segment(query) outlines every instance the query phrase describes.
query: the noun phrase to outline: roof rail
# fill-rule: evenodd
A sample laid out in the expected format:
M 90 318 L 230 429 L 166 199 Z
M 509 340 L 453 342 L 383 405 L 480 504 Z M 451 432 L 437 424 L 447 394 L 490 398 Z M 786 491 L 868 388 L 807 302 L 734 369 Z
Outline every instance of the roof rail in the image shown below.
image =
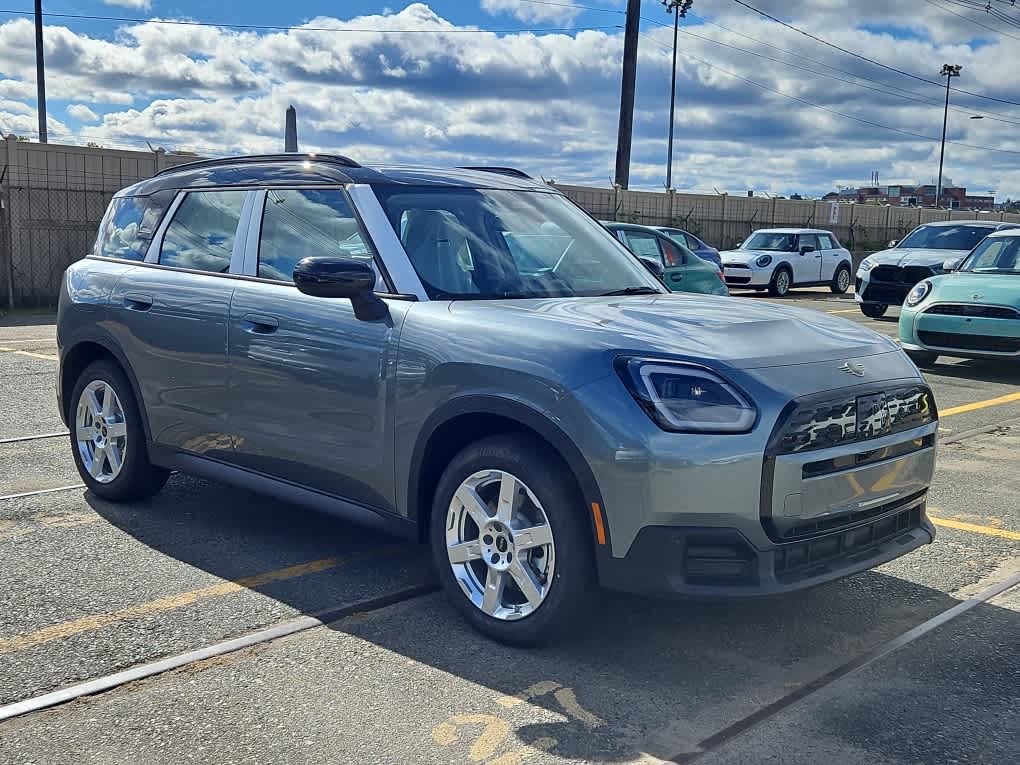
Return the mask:
M 515 168 L 494 166 L 463 166 L 458 169 L 494 173 L 509 176 L 530 179 L 533 178 L 522 171 Z
M 348 157 L 340 155 L 301 153 L 282 153 L 280 154 L 254 155 L 246 155 L 220 158 L 206 159 L 185 163 L 162 169 L 154 175 L 158 176 L 182 170 L 198 169 L 204 167 L 228 165 L 240 165 L 259 162 L 314 161 L 354 168 L 362 167 L 359 163 Z

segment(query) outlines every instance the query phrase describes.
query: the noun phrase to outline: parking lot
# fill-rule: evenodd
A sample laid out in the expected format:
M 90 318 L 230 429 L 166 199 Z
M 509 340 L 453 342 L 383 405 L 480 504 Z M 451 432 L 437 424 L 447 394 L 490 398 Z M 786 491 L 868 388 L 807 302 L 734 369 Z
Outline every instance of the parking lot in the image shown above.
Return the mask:
M 400 762 L 513 764 L 526 762 L 883 763 L 1016 761 L 1020 727 L 1020 585 L 1020 527 L 1020 367 L 1008 362 L 942 360 L 927 374 L 941 411 L 942 446 L 928 509 L 940 533 L 935 543 L 868 573 L 791 596 L 728 602 L 663 602 L 609 594 L 574 639 L 537 651 L 495 645 L 466 627 L 435 590 L 426 549 L 247 493 L 176 474 L 152 501 L 119 506 L 101 501 L 81 489 L 53 398 L 56 363 L 53 315 L 18 314 L 0 321 L 0 719 L 0 762 Z M 110 690 L 16 717 L 10 705 L 168 658 L 165 665 Z M 865 319 L 848 296 L 835 297 L 827 290 L 800 290 L 786 301 L 855 321 L 896 337 L 895 309 L 883 320 Z M 230 652 L 203 650 L 268 629 L 276 630 Z

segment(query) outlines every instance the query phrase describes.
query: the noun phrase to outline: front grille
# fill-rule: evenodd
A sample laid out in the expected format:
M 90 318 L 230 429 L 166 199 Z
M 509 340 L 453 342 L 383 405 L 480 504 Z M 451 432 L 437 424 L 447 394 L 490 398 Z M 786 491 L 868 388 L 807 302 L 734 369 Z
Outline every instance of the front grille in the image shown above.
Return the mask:
M 934 421 L 938 417 L 931 390 L 923 386 L 910 386 L 889 391 L 877 391 L 870 395 L 861 395 L 860 391 L 851 392 L 838 399 L 798 402 L 782 419 L 771 437 L 768 451 L 770 455 L 798 453 L 863 441 L 913 429 Z
M 751 280 L 751 276 L 735 276 L 728 273 L 724 273 L 724 278 L 727 283 L 738 284 L 748 284 Z
M 933 306 L 925 311 L 926 314 L 944 315 L 1001 319 L 1020 319 L 1020 312 L 1012 308 L 996 306 L 990 306 L 970 304 L 941 304 Z
M 851 528 L 871 519 L 886 515 L 894 511 L 904 509 L 916 503 L 926 495 L 926 489 L 904 498 L 874 507 L 799 521 L 795 518 L 779 519 L 764 519 L 764 525 L 770 538 L 779 542 L 799 541 Z
M 731 269 L 750 270 L 750 267 L 748 265 L 741 263 L 723 263 L 724 268 Z
M 898 535 L 920 527 L 922 523 L 922 506 L 918 505 L 861 525 L 806 541 L 784 545 L 776 551 L 775 570 L 777 579 L 782 582 L 800 579 L 810 575 L 815 567 L 824 568 L 826 563 L 836 558 L 853 558 L 856 554 L 864 558 L 871 548 Z
M 871 282 L 883 282 L 889 284 L 895 284 L 910 287 L 922 280 L 934 276 L 938 272 L 927 266 L 911 266 L 879 265 L 871 270 Z
M 874 449 L 836 457 L 804 464 L 802 468 L 802 478 L 806 479 L 819 477 L 861 467 L 910 454 L 934 446 L 935 442 L 935 435 L 931 434 L 926 436 L 879 449 Z
M 933 347 L 983 352 L 1010 353 L 1020 352 L 1020 338 L 973 335 L 948 332 L 937 332 L 918 330 L 918 337 L 923 344 Z

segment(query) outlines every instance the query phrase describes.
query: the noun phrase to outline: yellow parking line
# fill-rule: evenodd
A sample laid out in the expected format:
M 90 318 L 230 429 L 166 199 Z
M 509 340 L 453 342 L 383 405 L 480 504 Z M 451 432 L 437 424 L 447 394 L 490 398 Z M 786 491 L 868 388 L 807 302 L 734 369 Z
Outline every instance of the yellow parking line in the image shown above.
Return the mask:
M 940 411 L 940 417 L 946 417 L 958 414 L 1013 402 L 1020 401 L 1020 392 L 1018 392 L 991 399 L 953 407 Z
M 177 609 L 200 601 L 266 585 L 270 583 L 288 580 L 333 569 L 350 562 L 384 552 L 377 549 L 340 558 L 322 559 L 235 580 L 228 581 L 131 606 L 111 612 L 96 614 L 46 627 L 29 633 L 0 639 L 0 655 L 22 650 L 55 640 L 69 637 L 116 623 Z
M 19 350 L 7 347 L 0 347 L 0 352 L 6 352 L 24 356 L 48 360 L 57 361 L 59 360 L 57 356 L 44 354 L 40 354 L 32 352 Z
M 930 518 L 935 525 L 980 534 L 1008 539 L 1016 541 L 1020 541 L 1020 532 L 1011 531 L 1003 529 L 941 518 L 929 515 Z
M 829 310 L 825 313 L 832 314 L 858 313 L 859 313 L 861 309 L 851 309 Z

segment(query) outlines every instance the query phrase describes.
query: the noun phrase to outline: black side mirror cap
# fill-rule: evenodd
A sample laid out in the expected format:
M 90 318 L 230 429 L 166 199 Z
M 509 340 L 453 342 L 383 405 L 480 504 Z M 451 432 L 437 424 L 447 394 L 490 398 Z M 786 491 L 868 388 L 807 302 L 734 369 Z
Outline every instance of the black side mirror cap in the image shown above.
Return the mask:
M 364 320 L 379 320 L 388 314 L 386 304 L 375 295 L 373 291 L 376 280 L 375 272 L 367 262 L 346 258 L 320 256 L 304 258 L 296 264 L 293 274 L 293 280 L 299 291 L 314 297 L 350 299 L 357 318 Z
M 800 253 L 803 254 L 809 253 L 815 251 L 815 247 L 811 245 L 805 245 L 800 248 Z
M 662 280 L 665 274 L 665 270 L 662 264 L 657 260 L 651 257 L 640 256 L 639 259 L 644 267 L 658 279 Z

